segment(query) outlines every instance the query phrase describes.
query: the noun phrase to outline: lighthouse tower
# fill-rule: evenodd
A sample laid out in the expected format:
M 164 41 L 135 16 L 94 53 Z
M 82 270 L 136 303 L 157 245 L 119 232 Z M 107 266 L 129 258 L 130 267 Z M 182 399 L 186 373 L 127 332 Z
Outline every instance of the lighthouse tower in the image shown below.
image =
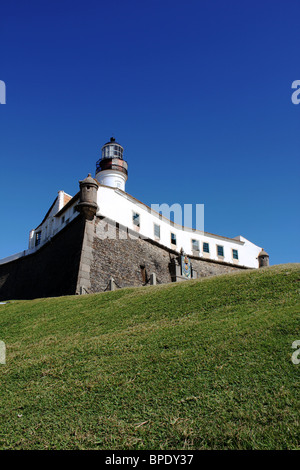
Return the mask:
M 128 166 L 127 162 L 123 158 L 123 153 L 124 149 L 120 144 L 116 142 L 114 137 L 111 137 L 110 142 L 107 142 L 102 148 L 102 157 L 97 161 L 96 166 L 96 178 L 99 183 L 107 186 L 119 188 L 125 192 L 125 184 L 127 180 L 128 176 Z

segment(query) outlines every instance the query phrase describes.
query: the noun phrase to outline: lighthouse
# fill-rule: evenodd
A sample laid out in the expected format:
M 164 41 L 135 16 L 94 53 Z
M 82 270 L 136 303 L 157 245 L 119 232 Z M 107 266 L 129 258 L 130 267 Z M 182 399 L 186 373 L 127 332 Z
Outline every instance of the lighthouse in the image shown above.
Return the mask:
M 118 188 L 125 191 L 125 184 L 127 180 L 128 176 L 128 166 L 127 162 L 123 158 L 123 154 L 124 148 L 120 144 L 116 142 L 114 137 L 111 137 L 110 141 L 105 144 L 102 148 L 102 154 L 101 158 L 97 161 L 96 166 L 96 178 L 99 183 L 103 185 L 111 187 Z

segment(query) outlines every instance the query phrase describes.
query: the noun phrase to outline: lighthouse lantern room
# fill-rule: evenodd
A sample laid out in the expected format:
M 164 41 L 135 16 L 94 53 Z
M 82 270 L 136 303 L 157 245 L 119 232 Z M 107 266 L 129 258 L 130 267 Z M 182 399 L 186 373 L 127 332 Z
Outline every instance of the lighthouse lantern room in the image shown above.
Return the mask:
M 102 157 L 97 161 L 96 166 L 96 178 L 99 183 L 107 186 L 112 187 L 118 188 L 125 191 L 125 184 L 127 180 L 128 176 L 128 166 L 127 162 L 123 158 L 123 153 L 124 149 L 120 144 L 116 142 L 114 137 L 111 137 L 110 141 L 105 144 L 102 148 Z

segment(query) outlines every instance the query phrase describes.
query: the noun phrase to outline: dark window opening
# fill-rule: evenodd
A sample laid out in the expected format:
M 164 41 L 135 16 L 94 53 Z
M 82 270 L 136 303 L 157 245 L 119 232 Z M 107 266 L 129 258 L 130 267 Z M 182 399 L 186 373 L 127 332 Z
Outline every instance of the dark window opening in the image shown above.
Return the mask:
M 41 232 L 36 232 L 35 237 L 35 246 L 38 246 L 40 244 L 41 240 Z
M 205 242 L 203 242 L 203 252 L 205 253 L 209 253 L 209 243 Z
M 217 245 L 217 254 L 218 256 L 222 256 L 223 258 L 224 254 L 224 248 L 223 246 Z
M 138 226 L 136 227 L 140 227 L 140 215 L 137 213 L 133 213 L 133 225 Z
M 171 244 L 176 245 L 177 243 L 176 239 L 176 235 L 173 233 L 171 233 Z
M 160 226 L 156 224 L 154 224 L 154 233 L 155 237 L 160 238 Z
M 195 251 L 199 251 L 199 241 L 197 240 L 192 239 L 192 250 Z

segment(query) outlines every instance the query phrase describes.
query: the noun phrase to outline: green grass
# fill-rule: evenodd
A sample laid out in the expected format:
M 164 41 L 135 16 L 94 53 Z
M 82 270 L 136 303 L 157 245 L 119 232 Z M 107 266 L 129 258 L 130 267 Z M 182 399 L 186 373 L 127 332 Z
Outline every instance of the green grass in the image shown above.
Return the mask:
M 300 265 L 289 264 L 254 271 L 174 284 L 123 290 L 100 294 L 14 302 L 0 306 L 0 337 L 7 345 L 7 365 L 0 365 L 0 449 L 6 449 L 243 449 L 299 449 L 299 384 L 300 366 L 292 363 L 292 342 L 300 338 L 299 305 Z

